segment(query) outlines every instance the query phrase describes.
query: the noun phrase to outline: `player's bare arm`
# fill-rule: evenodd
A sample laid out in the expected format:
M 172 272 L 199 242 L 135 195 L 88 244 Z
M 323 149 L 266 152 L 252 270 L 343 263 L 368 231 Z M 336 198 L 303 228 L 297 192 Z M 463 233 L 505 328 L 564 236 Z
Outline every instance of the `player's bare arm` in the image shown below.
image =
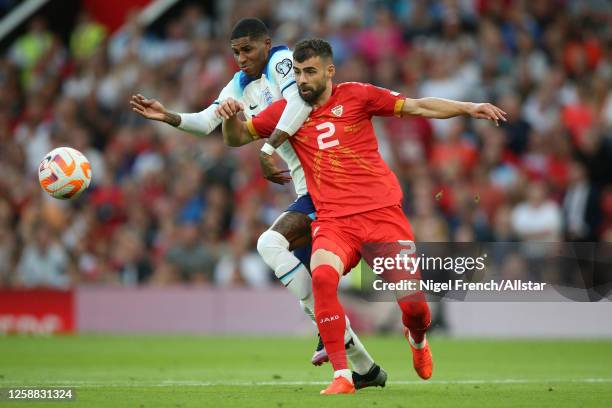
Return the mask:
M 506 121 L 506 113 L 495 105 L 488 103 L 481 103 L 463 102 L 440 98 L 429 97 L 417 99 L 406 98 L 401 111 L 401 116 L 410 115 L 421 116 L 431 118 L 444 119 L 462 115 L 467 115 L 479 119 L 485 119 L 493 121 L 497 126 L 500 121 Z
M 222 102 L 217 110 L 218 115 L 224 118 L 222 126 L 223 138 L 226 145 L 236 147 L 247 144 L 259 138 L 253 130 L 249 130 L 247 122 L 243 121 L 238 117 L 238 113 L 242 111 L 243 107 L 240 103 L 228 97 L 226 101 Z M 291 170 L 279 170 L 271 154 L 266 154 L 267 158 L 271 162 L 264 172 L 264 177 L 273 182 L 279 184 L 285 184 L 292 181 L 291 177 L 287 174 Z M 277 147 L 290 136 L 286 133 L 276 129 L 273 133 L 273 135 L 278 133 L 286 135 L 284 140 L 275 142 Z M 260 152 L 260 162 L 261 156 L 265 152 Z M 293 242 L 289 238 L 289 242 Z M 262 164 L 262 170 L 264 169 Z
M 222 102 L 221 102 L 215 112 L 219 117 L 223 118 L 222 127 L 223 140 L 226 145 L 232 147 L 237 147 L 245 145 L 257 139 L 249 132 L 245 121 L 241 120 L 238 114 L 244 110 L 243 105 L 239 102 L 232 98 L 229 98 Z
M 279 169 L 272 155 L 272 152 L 288 139 L 289 135 L 285 132 L 275 129 L 264 147 L 260 152 L 259 159 L 260 157 L 260 165 L 264 178 L 272 182 L 279 184 L 285 184 L 291 181 L 291 178 L 287 174 L 288 170 L 283 170 Z M 269 146 L 268 150 L 265 149 Z
M 249 131 L 246 122 L 240 119 L 238 113 L 242 111 L 243 109 L 242 105 L 237 101 L 231 98 L 229 98 L 222 102 L 217 109 L 216 113 L 223 118 L 222 127 L 223 141 L 227 146 L 236 147 L 242 146 L 251 142 L 256 139 Z
M 148 119 L 160 121 L 167 123 L 175 127 L 179 126 L 181 122 L 181 118 L 179 114 L 167 110 L 160 102 L 155 99 L 149 99 L 140 94 L 136 94 L 131 97 L 130 104 L 133 111 Z
M 222 126 L 223 138 L 226 145 L 236 147 L 247 144 L 259 138 L 248 129 L 247 122 L 240 120 L 238 114 L 243 108 L 240 103 L 230 98 L 226 101 L 222 102 L 217 110 L 218 115 L 224 118 Z M 282 144 L 289 136 L 286 132 L 275 129 L 270 138 L 274 137 L 274 148 L 271 148 L 270 153 L 260 152 L 260 161 L 263 173 L 265 178 L 277 184 L 285 184 L 292 181 L 291 177 L 287 174 L 290 170 L 280 170 L 277 166 L 272 155 L 273 150 Z M 271 144 L 269 140 L 267 145 Z

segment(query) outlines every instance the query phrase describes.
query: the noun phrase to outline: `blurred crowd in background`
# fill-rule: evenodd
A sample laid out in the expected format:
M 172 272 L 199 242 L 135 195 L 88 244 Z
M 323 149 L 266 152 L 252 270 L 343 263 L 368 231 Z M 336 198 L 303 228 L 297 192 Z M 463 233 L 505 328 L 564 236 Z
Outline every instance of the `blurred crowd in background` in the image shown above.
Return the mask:
M 607 1 L 501 0 L 377 1 L 355 0 L 300 0 L 218 2 L 215 15 L 206 14 L 195 1 L 166 23 L 163 36 L 151 34 L 131 13 L 121 29 L 112 33 L 83 12 L 67 43 L 49 29 L 43 17 L 30 18 L 27 32 L 16 39 L 0 56 L 0 287 L 67 287 L 77 284 L 154 285 L 179 284 L 264 287 L 278 284 L 255 250 L 256 239 L 295 198 L 292 186 L 271 185 L 260 176 L 257 147 L 225 148 L 218 130 L 206 137 L 191 136 L 162 123 L 144 120 L 129 109 L 128 101 L 133 92 L 157 99 L 174 112 L 196 112 L 208 106 L 237 69 L 228 43 L 231 26 L 242 17 L 260 17 L 270 28 L 274 43 L 291 45 L 308 35 L 328 39 L 334 47 L 337 81 L 363 81 L 396 90 L 411 98 L 430 96 L 495 103 L 508 113 L 508 122 L 498 127 L 488 122 L 461 118 L 449 120 L 405 119 L 374 119 L 381 153 L 401 181 L 405 196 L 404 209 L 412 223 L 417 241 L 612 241 L 612 4 Z M 38 186 L 37 167 L 45 153 L 58 146 L 72 146 L 85 154 L 94 169 L 92 187 L 76 201 L 59 201 L 46 196 Z

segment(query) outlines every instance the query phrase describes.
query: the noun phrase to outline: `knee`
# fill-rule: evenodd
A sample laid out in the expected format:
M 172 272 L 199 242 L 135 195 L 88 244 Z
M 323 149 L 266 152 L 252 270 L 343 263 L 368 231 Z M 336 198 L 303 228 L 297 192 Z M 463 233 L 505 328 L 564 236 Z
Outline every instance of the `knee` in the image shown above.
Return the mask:
M 285 237 L 279 233 L 275 231 L 271 230 L 266 230 L 259 238 L 257 242 L 257 250 L 261 257 L 268 263 L 277 255 L 279 251 L 288 250 L 289 247 L 289 243 Z

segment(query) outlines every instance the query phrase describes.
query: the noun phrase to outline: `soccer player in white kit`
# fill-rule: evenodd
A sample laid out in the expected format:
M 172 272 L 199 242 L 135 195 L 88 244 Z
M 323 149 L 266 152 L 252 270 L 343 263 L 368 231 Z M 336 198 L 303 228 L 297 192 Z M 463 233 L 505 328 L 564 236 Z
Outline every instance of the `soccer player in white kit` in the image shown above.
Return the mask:
M 266 24 L 257 19 L 249 18 L 240 21 L 233 27 L 230 44 L 240 69 L 223 89 L 217 99 L 208 108 L 196 113 L 176 113 L 169 111 L 156 99 L 148 99 L 139 94 L 133 96 L 130 103 L 134 111 L 149 119 L 162 121 L 192 134 L 207 135 L 220 125 L 223 119 L 234 115 L 231 111 L 225 112 L 222 102 L 230 97 L 243 104 L 245 116 L 249 118 L 259 113 L 275 101 L 284 98 L 287 104 L 275 130 L 291 136 L 299 129 L 311 112 L 311 107 L 303 101 L 299 94 L 292 67 L 292 52 L 285 46 L 272 47 Z M 258 239 L 257 248 L 259 253 L 283 284 L 299 299 L 302 309 L 315 323 L 311 276 L 307 266 L 309 261 L 298 259 L 291 250 L 310 244 L 310 224 L 316 217 L 315 209 L 307 190 L 303 169 L 290 143 L 287 141 L 276 150 L 288 166 L 291 178 L 281 172 L 267 176 L 269 180 L 282 184 L 293 180 L 297 198 Z M 355 387 L 384 386 L 387 375 L 372 359 L 350 326 L 347 319 L 345 338 L 347 356 L 353 368 Z M 317 366 L 329 360 L 320 340 L 311 362 Z M 233 142 L 224 136 L 224 140 L 229 146 Z

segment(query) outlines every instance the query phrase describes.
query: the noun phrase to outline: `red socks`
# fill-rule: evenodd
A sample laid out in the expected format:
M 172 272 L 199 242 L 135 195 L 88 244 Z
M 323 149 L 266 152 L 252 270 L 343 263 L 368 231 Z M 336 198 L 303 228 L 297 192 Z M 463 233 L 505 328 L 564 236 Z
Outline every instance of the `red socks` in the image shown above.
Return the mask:
M 319 331 L 334 371 L 348 369 L 344 340 L 344 333 L 346 328 L 345 313 L 339 302 L 337 293 L 339 278 L 337 271 L 329 265 L 320 265 L 312 271 L 312 283 L 313 287 L 315 315 Z M 420 292 L 397 300 L 402 312 L 402 319 L 404 326 L 408 328 L 411 336 L 415 343 L 421 343 L 430 324 L 431 317 L 430 312 L 424 293 Z
M 344 334 L 346 327 L 345 314 L 343 309 L 338 300 L 337 290 L 339 281 L 339 274 L 334 268 L 328 265 L 322 265 L 315 268 L 312 272 L 312 280 L 315 308 L 315 315 L 319 332 L 324 344 L 331 363 L 335 371 L 344 369 L 348 369 L 346 354 L 344 344 Z
M 413 295 L 408 296 L 398 300 L 398 303 L 402 311 L 402 319 L 404 326 L 408 328 L 411 336 L 415 343 L 420 343 L 424 340 L 425 334 L 430 324 L 431 318 L 430 311 L 423 292 L 420 292 Z

